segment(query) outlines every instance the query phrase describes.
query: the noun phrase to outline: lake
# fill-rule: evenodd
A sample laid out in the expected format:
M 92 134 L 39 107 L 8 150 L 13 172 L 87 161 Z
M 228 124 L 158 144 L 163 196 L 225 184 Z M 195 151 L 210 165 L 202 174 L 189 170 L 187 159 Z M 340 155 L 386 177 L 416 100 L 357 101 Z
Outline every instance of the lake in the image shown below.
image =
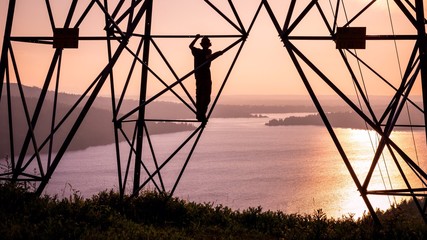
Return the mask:
M 290 116 L 301 116 L 305 114 L 266 114 L 270 118 L 211 119 L 208 124 L 175 192 L 175 196 L 188 200 L 202 203 L 209 202 L 230 207 L 234 210 L 260 206 L 265 210 L 279 210 L 289 213 L 311 214 L 320 208 L 329 216 L 337 218 L 352 213 L 358 218 L 368 211 L 326 128 L 322 126 L 285 126 L 269 127 L 264 125 L 269 119 Z M 60 197 L 67 197 L 73 191 L 87 198 L 105 189 L 117 189 L 118 185 L 114 144 L 103 146 L 93 147 L 80 151 L 69 152 L 65 154 L 45 191 L 49 194 L 56 194 Z M 374 133 L 362 130 L 346 129 L 335 130 L 359 177 L 364 177 L 372 161 L 373 151 L 372 144 L 376 144 L 377 138 Z M 421 167 L 425 166 L 427 153 L 424 131 L 415 131 L 413 136 L 410 131 L 393 133 L 392 138 L 404 148 L 408 155 L 418 160 Z M 398 188 L 404 186 L 399 174 L 386 153 L 373 177 L 370 189 Z M 188 136 L 189 132 L 155 135 L 152 138 L 160 162 L 168 156 L 182 140 Z M 178 160 L 167 165 L 162 173 L 166 186 L 173 184 L 183 160 Z M 400 198 L 369 195 L 374 208 L 386 209 L 395 201 L 400 202 Z M 413 138 L 416 144 L 415 151 Z

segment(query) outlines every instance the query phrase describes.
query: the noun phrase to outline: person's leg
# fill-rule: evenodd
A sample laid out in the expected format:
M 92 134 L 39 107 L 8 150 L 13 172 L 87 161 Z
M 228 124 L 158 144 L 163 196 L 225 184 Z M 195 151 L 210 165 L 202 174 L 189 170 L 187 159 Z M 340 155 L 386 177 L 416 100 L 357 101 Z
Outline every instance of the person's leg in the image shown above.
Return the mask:
M 204 107 L 204 102 L 203 98 L 201 94 L 198 94 L 196 98 L 196 109 L 197 113 L 196 114 L 197 120 L 202 121 L 204 121 L 206 119 L 205 115 L 206 111 Z
M 199 121 L 206 121 L 206 115 L 209 103 L 210 103 L 211 98 L 210 98 L 212 86 L 212 83 L 210 79 L 210 74 L 206 76 L 205 77 L 196 79 L 196 108 L 197 112 L 196 116 Z
M 204 121 L 205 117 L 204 107 L 204 102 L 203 95 L 204 97 L 203 87 L 201 84 L 197 84 L 196 91 L 196 116 L 197 120 L 202 121 Z
M 197 119 L 200 121 L 206 121 L 206 115 L 210 101 L 211 86 L 203 86 L 203 87 L 199 87 L 197 92 L 196 101 L 197 115 Z

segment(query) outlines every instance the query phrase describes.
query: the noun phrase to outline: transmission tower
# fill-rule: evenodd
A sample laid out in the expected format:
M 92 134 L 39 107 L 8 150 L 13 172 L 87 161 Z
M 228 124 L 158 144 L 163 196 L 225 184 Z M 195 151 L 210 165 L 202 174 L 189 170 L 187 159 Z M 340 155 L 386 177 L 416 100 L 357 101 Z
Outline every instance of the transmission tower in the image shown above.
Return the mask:
M 179 73 L 174 66 L 179 59 L 175 59 L 163 51 L 162 44 L 171 44 L 175 41 L 185 41 L 187 45 L 197 33 L 158 34 L 154 31 L 157 1 L 149 0 L 117 1 L 95 0 L 81 1 L 73 0 L 61 10 L 66 9 L 66 19 L 59 19 L 52 1 L 43 1 L 48 20 L 48 27 L 43 35 L 15 34 L 13 30 L 16 12 L 16 0 L 9 0 L 1 58 L 0 74 L 2 78 L 0 103 L 5 103 L 7 110 L 7 120 L 8 132 L 1 135 L 8 135 L 11 169 L 1 175 L 1 180 L 37 182 L 37 194 L 42 193 L 98 97 L 103 87 L 109 85 L 111 92 L 112 126 L 114 133 L 119 190 L 122 195 L 132 186 L 131 194 L 136 195 L 144 188 L 149 186 L 161 191 L 173 194 L 183 174 L 205 128 L 207 122 L 199 122 L 193 118 L 185 118 L 171 114 L 168 118 L 156 118 L 154 103 L 166 95 L 171 96 L 195 117 L 195 100 L 191 95 L 187 83 L 197 69 Z M 212 39 L 225 40 L 221 51 L 231 59 L 228 70 L 224 75 L 221 86 L 215 93 L 207 117 L 211 115 L 235 65 L 260 11 L 267 12 L 284 46 L 337 148 L 354 182 L 375 222 L 380 222 L 369 199 L 369 195 L 408 196 L 413 198 L 424 220 L 427 220 L 425 197 L 427 176 L 414 158 L 408 154 L 393 137 L 396 128 L 425 128 L 424 107 L 427 103 L 426 82 L 427 77 L 426 54 L 427 44 L 423 0 L 388 2 L 384 12 L 390 12 L 390 5 L 394 6 L 406 20 L 411 31 L 401 34 L 393 29 L 392 34 L 375 33 L 376 28 L 369 25 L 376 22 L 365 18 L 380 1 L 361 3 L 360 9 L 347 9 L 343 0 L 327 1 L 286 1 L 287 7 L 283 22 L 267 0 L 260 0 L 258 7 L 248 22 L 241 21 L 240 13 L 232 0 L 224 1 L 219 4 L 206 0 L 202 2 L 210 14 L 215 14 L 235 34 L 204 33 Z M 378 143 L 373 145 L 374 150 L 369 167 L 363 175 L 354 168 L 356 159 L 351 159 L 338 136 L 313 86 L 316 81 L 325 85 L 365 122 L 368 131 L 377 133 Z M 105 61 L 91 82 L 66 113 L 57 113 L 58 95 L 64 77 L 62 73 L 69 51 L 80 50 L 88 43 L 104 46 Z M 21 43 L 50 49 L 51 61 L 47 66 L 42 89 L 35 103 L 30 102 L 23 89 L 24 82 L 21 76 L 21 64 L 15 51 Z M 399 66 L 406 66 L 397 82 L 389 79 L 368 60 L 363 53 L 369 50 L 371 42 L 386 42 L 396 46 L 401 41 L 412 43 L 412 52 Z M 169 156 L 159 156 L 156 151 L 156 144 L 150 131 L 152 125 L 169 123 L 184 124 L 194 124 L 195 128 L 185 137 L 172 146 Z M 404 187 L 380 189 L 372 189 L 370 184 L 373 173 L 378 170 L 380 159 L 391 158 L 386 162 L 398 170 Z M 346 70 L 347 74 L 338 76 L 323 69 L 304 46 L 307 41 L 310 46 L 329 48 L 339 59 L 338 67 Z M 385 108 L 376 109 L 369 96 L 368 86 L 388 88 L 393 94 Z M 420 124 L 399 121 L 406 108 L 424 115 L 424 121 Z M 123 107 L 124 100 L 128 97 L 130 86 L 135 86 L 135 78 L 139 92 L 135 105 L 130 108 Z M 46 108 L 50 110 L 49 119 L 50 131 L 46 134 L 39 134 L 40 119 Z M 411 94 L 413 87 L 417 82 L 421 82 L 423 91 L 423 106 L 413 100 Z M 16 102 L 20 104 L 25 121 L 19 127 L 12 107 Z M 26 128 L 26 133 L 19 145 L 15 145 L 16 139 L 15 128 Z M 97 27 L 88 29 L 85 25 L 93 20 L 94 12 L 103 19 Z M 343 81 L 354 85 L 353 100 L 350 93 L 341 88 Z M 306 32 L 304 26 L 315 23 L 321 26 L 315 33 Z M 11 97 L 11 82 L 16 82 L 19 92 L 19 98 Z M 46 98 L 53 85 L 53 106 L 46 107 Z M 180 171 L 176 173 L 167 172 L 167 166 L 171 164 L 180 164 Z M 157 93 L 150 96 L 146 93 L 156 83 Z M 159 71 L 152 58 L 159 60 L 164 67 Z M 417 176 L 417 183 L 411 181 L 408 174 Z M 374 81 L 381 83 L 375 85 L 365 84 Z M 389 13 L 390 25 L 393 26 L 392 17 Z M 42 153 L 47 153 L 45 158 L 41 157 Z M 31 103 L 34 109 L 29 111 Z
M 150 186 L 162 192 L 173 194 L 207 123 L 196 121 L 195 99 L 190 94 L 188 81 L 197 69 L 193 69 L 180 75 L 174 67 L 179 58 L 171 58 L 163 51 L 162 44 L 172 44 L 182 38 L 185 42 L 184 48 L 189 52 L 188 45 L 197 34 L 156 34 L 152 32 L 154 0 L 140 1 L 101 1 L 97 0 L 81 1 L 70 1 L 68 6 L 53 7 L 50 1 L 41 2 L 48 14 L 49 24 L 45 30 L 49 34 L 41 36 L 14 35 L 12 28 L 15 18 L 17 1 L 11 0 L 8 6 L 8 12 L 1 59 L 2 92 L 4 85 L 6 93 L 2 100 L 7 106 L 8 131 L 11 167 L 9 171 L 2 174 L 2 179 L 15 181 L 34 181 L 37 185 L 37 194 L 42 193 L 54 172 L 79 130 L 103 87 L 110 84 L 111 94 L 112 117 L 120 193 L 125 194 L 128 185 L 132 185 L 132 194 L 137 195 L 142 188 Z M 58 94 L 64 77 L 60 70 L 64 67 L 68 51 L 86 49 L 86 42 L 90 42 L 97 46 L 104 44 L 105 65 L 100 68 L 96 77 L 64 115 L 57 112 Z M 225 74 L 218 92 L 213 92 L 213 99 L 207 118 L 211 115 L 235 64 L 254 20 L 244 26 L 232 1 L 225 2 L 228 14 L 223 13 L 217 6 L 209 1 L 200 1 L 208 12 L 217 16 L 218 20 L 233 30 L 235 34 L 210 34 L 203 34 L 213 39 L 224 39 L 222 53 L 231 57 L 230 68 Z M 53 56 L 34 110 L 30 110 L 20 74 L 21 64 L 13 51 L 19 43 L 37 46 L 49 46 L 53 51 Z M 150 129 L 153 125 L 166 126 L 170 123 L 197 125 L 186 138 L 180 139 L 168 156 L 158 156 L 156 152 L 156 142 L 152 140 Z M 191 117 L 183 118 L 173 113 L 166 119 L 153 118 L 157 110 L 152 104 L 167 94 L 173 96 L 174 100 L 182 104 Z M 25 137 L 20 142 L 15 130 L 24 126 L 15 126 L 16 118 L 12 110 L 17 101 L 21 102 L 26 121 L 22 123 L 28 129 Z M 42 123 L 38 120 L 46 107 L 50 113 L 50 131 L 44 134 L 37 130 Z M 137 86 L 139 90 L 138 101 L 131 107 L 123 107 L 123 103 L 129 96 L 129 86 Z M 181 172 L 164 174 L 163 170 L 170 164 L 181 164 Z M 85 25 L 93 21 L 94 11 L 104 24 L 89 28 Z M 16 81 L 19 91 L 19 99 L 14 98 L 11 93 L 11 80 Z M 62 25 L 58 24 L 57 11 L 67 9 L 67 16 Z M 53 107 L 49 108 L 46 98 L 53 85 Z M 165 67 L 160 70 L 149 61 L 155 56 Z M 157 87 L 157 92 L 151 96 L 147 96 L 147 90 L 154 85 Z M 42 153 L 47 153 L 46 159 L 41 157 Z M 170 183 L 165 183 L 165 174 Z M 83 71 L 75 67 L 72 71 Z M 194 17 L 193 22 L 202 20 Z M 123 64 L 128 70 L 123 70 Z M 17 141 L 20 146 L 14 146 Z M 47 54 L 52 50 L 48 49 Z
M 354 182 L 375 222 L 380 223 L 368 195 L 411 196 L 424 220 L 427 221 L 426 188 L 427 175 L 419 165 L 417 159 L 408 155 L 398 142 L 393 137 L 393 133 L 399 128 L 425 128 L 426 117 L 423 106 L 427 104 L 426 94 L 427 68 L 426 56 L 427 42 L 423 1 L 371 1 L 360 6 L 360 9 L 346 9 L 346 1 L 309 1 L 303 2 L 294 0 L 290 1 L 284 23 L 280 24 L 268 1 L 263 2 L 282 41 L 326 127 Z M 375 132 L 379 142 L 373 145 L 374 150 L 371 159 L 371 164 L 364 174 L 356 171 L 355 165 L 358 159 L 349 159 L 349 150 L 345 149 L 324 109 L 313 86 L 315 81 L 320 81 L 326 84 L 336 96 L 343 100 L 365 123 L 367 129 Z M 364 51 L 369 51 L 369 42 L 378 41 L 383 45 L 392 42 L 398 55 L 398 42 L 404 41 L 412 43 L 412 53 L 406 60 L 406 67 L 401 73 L 401 77 L 397 82 L 382 75 L 387 72 L 376 69 L 375 62 L 384 61 L 380 56 L 374 56 L 369 59 L 362 57 Z M 309 41 L 311 46 L 333 47 L 341 60 L 340 68 L 347 69 L 348 75 L 340 76 L 335 72 L 328 72 L 321 67 L 308 52 L 304 52 L 304 45 L 298 43 Z M 372 176 L 375 171 L 380 171 L 380 160 L 384 160 L 387 169 L 394 167 L 400 174 L 403 185 L 397 189 L 392 185 L 385 189 L 371 188 Z M 392 89 L 394 93 L 388 104 L 383 109 L 376 109 L 369 95 L 369 89 L 365 81 L 378 82 L 370 86 Z M 385 20 L 378 16 L 370 15 L 370 18 L 365 18 L 377 4 L 387 4 L 387 8 L 383 5 L 386 16 L 385 22 L 390 21 L 392 33 L 387 34 L 376 33 L 375 24 Z M 396 32 L 393 26 L 391 7 L 396 7 L 401 15 L 406 18 L 409 31 L 403 34 Z M 404 112 L 409 107 L 423 116 L 425 120 L 420 124 L 415 124 L 409 120 L 402 124 L 402 116 L 409 113 Z M 423 102 L 422 106 L 411 98 L 411 93 L 416 82 L 421 82 L 423 93 Z M 312 33 L 305 31 L 298 31 L 306 24 L 310 24 L 314 22 L 320 23 L 324 33 Z M 341 82 L 353 83 L 357 98 L 351 99 L 350 94 L 342 89 Z M 411 180 L 409 176 L 414 174 L 416 181 Z M 384 25 L 378 30 L 384 30 Z M 324 45 L 320 42 L 330 42 Z M 389 67 L 385 71 L 392 71 Z M 370 78 L 365 80 L 364 75 Z

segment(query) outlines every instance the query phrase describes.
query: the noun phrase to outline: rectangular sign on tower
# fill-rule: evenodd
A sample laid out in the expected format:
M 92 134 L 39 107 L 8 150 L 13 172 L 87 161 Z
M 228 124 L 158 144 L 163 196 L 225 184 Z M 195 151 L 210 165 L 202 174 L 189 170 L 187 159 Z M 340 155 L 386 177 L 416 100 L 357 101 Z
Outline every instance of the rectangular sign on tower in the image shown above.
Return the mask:
M 336 49 L 365 49 L 366 47 L 366 27 L 339 27 L 337 28 L 336 39 Z
M 79 30 L 78 28 L 55 28 L 54 31 L 53 48 L 78 48 L 78 44 Z

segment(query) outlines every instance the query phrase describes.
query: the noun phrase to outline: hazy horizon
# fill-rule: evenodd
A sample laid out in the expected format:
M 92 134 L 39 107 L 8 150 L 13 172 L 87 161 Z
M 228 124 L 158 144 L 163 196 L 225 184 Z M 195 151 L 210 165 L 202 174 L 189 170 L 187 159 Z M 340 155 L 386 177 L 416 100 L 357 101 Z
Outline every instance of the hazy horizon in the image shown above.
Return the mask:
M 223 94 L 219 99 L 219 104 L 238 105 L 270 105 L 274 106 L 293 105 L 314 105 L 309 95 L 302 95 L 304 94 L 296 95 L 274 94 L 247 94 L 229 95 Z M 332 95 L 318 95 L 317 97 L 324 105 L 331 105 L 342 106 L 347 105 L 339 97 Z M 383 105 L 388 103 L 392 96 L 382 95 L 372 95 L 368 97 L 373 101 L 374 105 Z M 179 103 L 175 96 L 166 95 L 162 97 L 162 101 L 166 101 Z M 411 100 L 415 102 L 422 102 L 422 96 L 412 96 Z M 135 95 L 129 95 L 124 99 L 131 100 L 139 100 L 139 96 Z M 97 97 L 100 98 L 111 98 L 111 94 L 103 94 Z M 74 95 L 80 95 L 79 93 L 65 92 L 61 92 L 59 93 Z M 36 88 L 38 92 L 41 87 L 35 86 L 24 86 L 30 88 Z M 347 96 L 351 99 L 358 98 L 355 96 Z M 153 96 L 147 96 L 148 99 Z M 13 82 L 12 86 L 16 84 Z M 4 92 L 1 94 L 5 94 L 5 90 Z

